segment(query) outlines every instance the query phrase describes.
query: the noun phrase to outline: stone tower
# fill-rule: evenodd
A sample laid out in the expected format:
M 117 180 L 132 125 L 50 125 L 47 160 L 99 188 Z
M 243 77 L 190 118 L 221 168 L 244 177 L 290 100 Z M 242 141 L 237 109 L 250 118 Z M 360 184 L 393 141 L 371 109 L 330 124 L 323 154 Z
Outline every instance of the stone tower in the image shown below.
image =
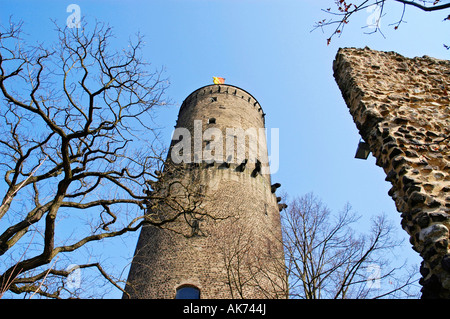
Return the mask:
M 287 298 L 287 288 L 279 211 L 282 206 L 275 194 L 278 184 L 272 184 L 269 169 L 263 110 L 256 99 L 243 89 L 231 85 L 215 84 L 200 88 L 191 93 L 182 103 L 166 162 L 159 179 L 152 184 L 152 194 L 148 204 L 147 217 L 160 222 L 160 227 L 147 225 L 142 228 L 130 270 L 124 298 Z

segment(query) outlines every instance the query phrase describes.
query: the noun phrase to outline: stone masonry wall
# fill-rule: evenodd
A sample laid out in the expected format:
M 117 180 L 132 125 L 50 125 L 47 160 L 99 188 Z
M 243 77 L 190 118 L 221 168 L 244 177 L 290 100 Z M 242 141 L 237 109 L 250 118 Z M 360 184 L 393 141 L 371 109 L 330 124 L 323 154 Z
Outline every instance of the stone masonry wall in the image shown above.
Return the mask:
M 413 249 L 419 253 L 423 259 L 420 270 L 421 274 L 422 298 L 450 298 L 450 260 L 449 245 L 450 209 L 450 61 L 440 60 L 426 56 L 414 58 L 407 58 L 395 52 L 382 52 L 369 49 L 343 48 L 338 51 L 333 66 L 335 79 L 361 136 L 369 146 L 371 152 L 377 159 L 376 163 L 384 169 L 387 180 L 393 185 L 389 192 L 402 216 L 402 228 L 408 232 Z
M 163 171 L 158 181 L 153 184 L 153 198 L 148 205 L 147 216 L 151 218 L 162 216 L 161 220 L 180 215 L 177 219 L 160 227 L 146 226 L 142 228 L 129 274 L 124 298 L 174 298 L 179 287 L 187 286 L 199 288 L 201 298 L 285 298 L 288 294 L 282 241 L 279 199 L 276 195 L 277 184 L 272 185 L 270 174 L 262 169 L 267 165 L 267 145 L 265 139 L 254 138 L 250 133 L 247 139 L 241 139 L 233 133 L 240 129 L 253 133 L 264 132 L 264 114 L 260 105 L 248 92 L 231 85 L 210 85 L 193 91 L 181 105 L 176 127 L 189 132 L 189 136 L 179 137 L 174 133 L 170 151 Z M 187 155 L 187 160 L 180 163 L 173 161 L 172 151 Z M 237 149 L 245 149 L 245 161 L 238 160 Z M 227 154 L 226 145 L 230 140 L 234 150 Z M 206 158 L 205 154 L 214 149 L 214 159 Z M 185 140 L 187 149 L 176 148 Z M 177 198 L 168 201 L 168 191 Z M 213 131 L 217 136 L 208 136 L 207 131 Z M 200 146 L 199 152 L 195 151 L 196 145 Z M 259 141 L 256 146 L 250 140 Z M 256 148 L 259 152 L 249 152 Z M 179 190 L 173 191 L 178 186 Z

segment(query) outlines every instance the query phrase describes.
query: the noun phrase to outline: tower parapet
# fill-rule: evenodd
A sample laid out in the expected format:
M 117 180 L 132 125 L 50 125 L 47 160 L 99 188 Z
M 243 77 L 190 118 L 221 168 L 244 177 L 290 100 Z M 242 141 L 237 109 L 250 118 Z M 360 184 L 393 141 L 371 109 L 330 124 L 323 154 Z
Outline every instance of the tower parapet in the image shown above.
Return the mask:
M 248 102 L 251 105 L 256 108 L 257 112 L 261 112 L 261 116 L 264 118 L 265 114 L 262 109 L 259 103 L 251 94 L 244 90 L 238 87 L 230 85 L 218 84 L 220 85 L 208 85 L 200 88 L 191 93 L 183 102 L 181 106 L 180 111 L 184 109 L 188 105 L 190 105 L 193 99 L 203 98 L 206 95 L 229 94 Z

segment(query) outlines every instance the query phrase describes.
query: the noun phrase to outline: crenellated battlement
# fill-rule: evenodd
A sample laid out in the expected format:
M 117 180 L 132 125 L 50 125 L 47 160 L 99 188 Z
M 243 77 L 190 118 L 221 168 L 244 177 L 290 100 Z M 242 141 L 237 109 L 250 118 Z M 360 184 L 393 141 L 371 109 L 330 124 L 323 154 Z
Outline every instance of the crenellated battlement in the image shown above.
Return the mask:
M 257 100 L 251 94 L 244 90 L 238 87 L 232 85 L 224 84 L 212 84 L 200 88 L 191 93 L 183 102 L 180 108 L 180 114 L 187 106 L 192 105 L 193 101 L 195 105 L 196 99 L 203 98 L 207 95 L 211 95 L 224 94 L 238 98 L 247 101 L 250 106 L 254 108 L 259 112 L 264 119 L 265 115 L 261 106 Z

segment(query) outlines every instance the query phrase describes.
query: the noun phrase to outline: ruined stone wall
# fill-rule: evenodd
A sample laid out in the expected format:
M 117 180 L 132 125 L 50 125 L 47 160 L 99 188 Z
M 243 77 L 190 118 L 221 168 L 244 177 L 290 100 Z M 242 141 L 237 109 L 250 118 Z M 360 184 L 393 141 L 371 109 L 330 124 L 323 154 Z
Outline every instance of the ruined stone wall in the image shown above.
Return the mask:
M 450 210 L 450 61 L 436 59 L 429 57 L 406 58 L 394 52 L 382 52 L 369 49 L 344 48 L 339 50 L 333 65 L 335 79 L 363 140 L 369 144 L 370 150 L 386 173 L 386 180 L 392 184 L 389 194 L 393 199 L 402 217 L 402 228 L 408 232 L 413 249 L 419 253 L 423 259 L 421 269 L 422 298 L 450 298 L 450 261 L 449 246 Z

